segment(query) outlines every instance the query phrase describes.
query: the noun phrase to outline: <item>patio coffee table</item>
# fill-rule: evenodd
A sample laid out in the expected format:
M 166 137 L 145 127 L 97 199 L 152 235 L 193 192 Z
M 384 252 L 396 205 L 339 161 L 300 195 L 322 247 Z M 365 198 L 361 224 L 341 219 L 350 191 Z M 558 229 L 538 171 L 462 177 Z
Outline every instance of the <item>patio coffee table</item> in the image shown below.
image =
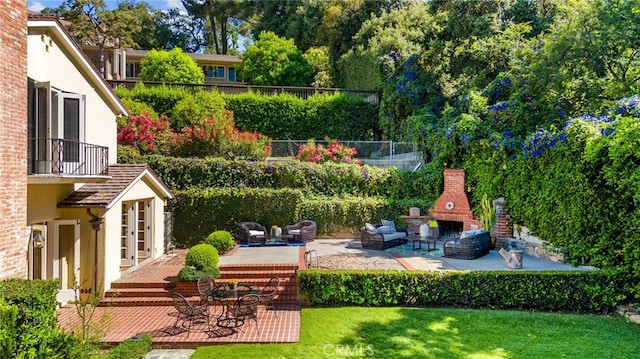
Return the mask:
M 286 234 L 281 234 L 280 236 L 276 237 L 270 237 L 267 235 L 257 235 L 256 238 L 261 240 L 260 241 L 262 247 L 269 243 L 276 243 L 284 245 L 288 245 L 289 241 L 294 239 L 294 235 Z
M 412 245 L 412 250 L 415 250 L 422 249 L 421 245 L 423 244 L 421 243 L 426 243 L 427 248 L 426 246 L 427 251 L 436 250 L 436 238 L 432 237 L 429 237 L 423 238 L 418 235 L 414 235 L 411 237 Z M 433 249 L 431 249 L 431 244 L 433 244 Z M 417 243 L 417 248 L 416 246 Z

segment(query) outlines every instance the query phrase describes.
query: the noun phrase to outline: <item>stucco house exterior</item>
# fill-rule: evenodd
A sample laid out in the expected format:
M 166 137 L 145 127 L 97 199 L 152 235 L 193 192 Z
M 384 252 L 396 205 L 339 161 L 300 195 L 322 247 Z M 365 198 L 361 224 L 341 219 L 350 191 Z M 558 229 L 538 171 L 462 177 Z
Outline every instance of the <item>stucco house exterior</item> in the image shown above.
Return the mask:
M 165 247 L 165 204 L 172 196 L 171 192 L 146 164 L 134 165 L 117 164 L 117 117 L 127 115 L 127 110 L 90 60 L 54 16 L 29 14 L 27 44 L 27 84 L 26 159 L 23 171 L 26 181 L 26 219 L 24 257 L 27 278 L 36 279 L 59 279 L 60 285 L 59 302 L 63 303 L 81 295 L 104 292 L 122 273 L 164 253 Z
M 242 64 L 242 60 L 235 55 L 202 54 L 196 53 L 184 53 L 195 61 L 202 70 L 205 76 L 205 84 L 242 83 L 238 75 L 238 68 Z M 104 49 L 104 56 L 105 78 L 108 80 L 139 80 L 140 63 L 147 54 L 148 50 L 114 48 L 109 46 Z M 81 47 L 97 68 L 100 61 L 100 53 L 97 46 L 87 45 L 81 45 Z

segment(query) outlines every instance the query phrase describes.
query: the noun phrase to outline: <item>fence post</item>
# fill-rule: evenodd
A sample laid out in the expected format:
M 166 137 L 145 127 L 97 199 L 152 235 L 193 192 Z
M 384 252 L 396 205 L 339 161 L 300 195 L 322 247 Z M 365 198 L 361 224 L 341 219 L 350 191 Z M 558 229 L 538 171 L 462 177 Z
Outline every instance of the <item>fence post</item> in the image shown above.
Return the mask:
M 394 149 L 393 147 L 394 145 L 392 140 L 389 141 L 390 145 L 389 147 L 390 155 L 390 159 L 393 160 L 394 153 Z

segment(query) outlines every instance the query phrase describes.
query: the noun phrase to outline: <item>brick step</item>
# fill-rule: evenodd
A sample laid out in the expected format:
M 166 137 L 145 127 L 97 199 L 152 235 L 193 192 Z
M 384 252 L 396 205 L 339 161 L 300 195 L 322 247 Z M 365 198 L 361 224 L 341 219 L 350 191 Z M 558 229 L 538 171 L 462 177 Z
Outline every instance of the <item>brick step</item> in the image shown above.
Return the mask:
M 254 271 L 258 272 L 274 270 L 277 271 L 291 271 L 295 272 L 298 268 L 298 263 L 287 263 L 285 264 L 237 264 L 219 265 L 220 272 L 229 271 Z
M 134 288 L 156 288 L 171 289 L 175 286 L 175 282 L 171 282 L 167 281 L 163 282 L 138 282 L 132 281 L 124 282 L 120 281 L 116 281 L 111 284 L 111 289 Z
M 290 271 L 286 270 L 278 271 L 274 270 L 266 271 L 250 271 L 240 270 L 226 271 L 226 270 L 221 272 L 219 279 L 223 280 L 228 279 L 244 279 L 263 278 L 267 280 L 273 277 L 285 278 L 295 277 L 295 272 Z
M 170 297 L 173 290 L 168 290 L 161 288 L 119 288 L 110 290 L 105 293 L 105 297 Z
M 101 300 L 98 306 L 103 307 L 121 307 L 144 306 L 173 306 L 173 299 L 169 296 L 167 297 L 106 297 Z M 294 304 L 298 304 L 298 298 L 297 293 L 278 293 L 274 299 L 275 305 Z M 192 303 L 199 305 L 203 304 L 199 296 L 188 296 L 187 299 Z

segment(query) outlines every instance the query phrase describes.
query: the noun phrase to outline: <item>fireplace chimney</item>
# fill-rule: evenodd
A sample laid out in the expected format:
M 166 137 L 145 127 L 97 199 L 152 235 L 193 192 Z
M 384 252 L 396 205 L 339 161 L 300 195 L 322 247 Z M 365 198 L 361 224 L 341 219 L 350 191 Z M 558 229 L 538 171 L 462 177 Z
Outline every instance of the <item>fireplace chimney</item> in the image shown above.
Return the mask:
M 461 169 L 444 169 L 444 191 L 436 201 L 433 207 L 429 211 L 430 216 L 440 222 L 457 222 L 462 223 L 462 230 L 468 230 L 480 227 L 480 222 L 474 218 L 470 206 L 465 188 L 465 172 Z

